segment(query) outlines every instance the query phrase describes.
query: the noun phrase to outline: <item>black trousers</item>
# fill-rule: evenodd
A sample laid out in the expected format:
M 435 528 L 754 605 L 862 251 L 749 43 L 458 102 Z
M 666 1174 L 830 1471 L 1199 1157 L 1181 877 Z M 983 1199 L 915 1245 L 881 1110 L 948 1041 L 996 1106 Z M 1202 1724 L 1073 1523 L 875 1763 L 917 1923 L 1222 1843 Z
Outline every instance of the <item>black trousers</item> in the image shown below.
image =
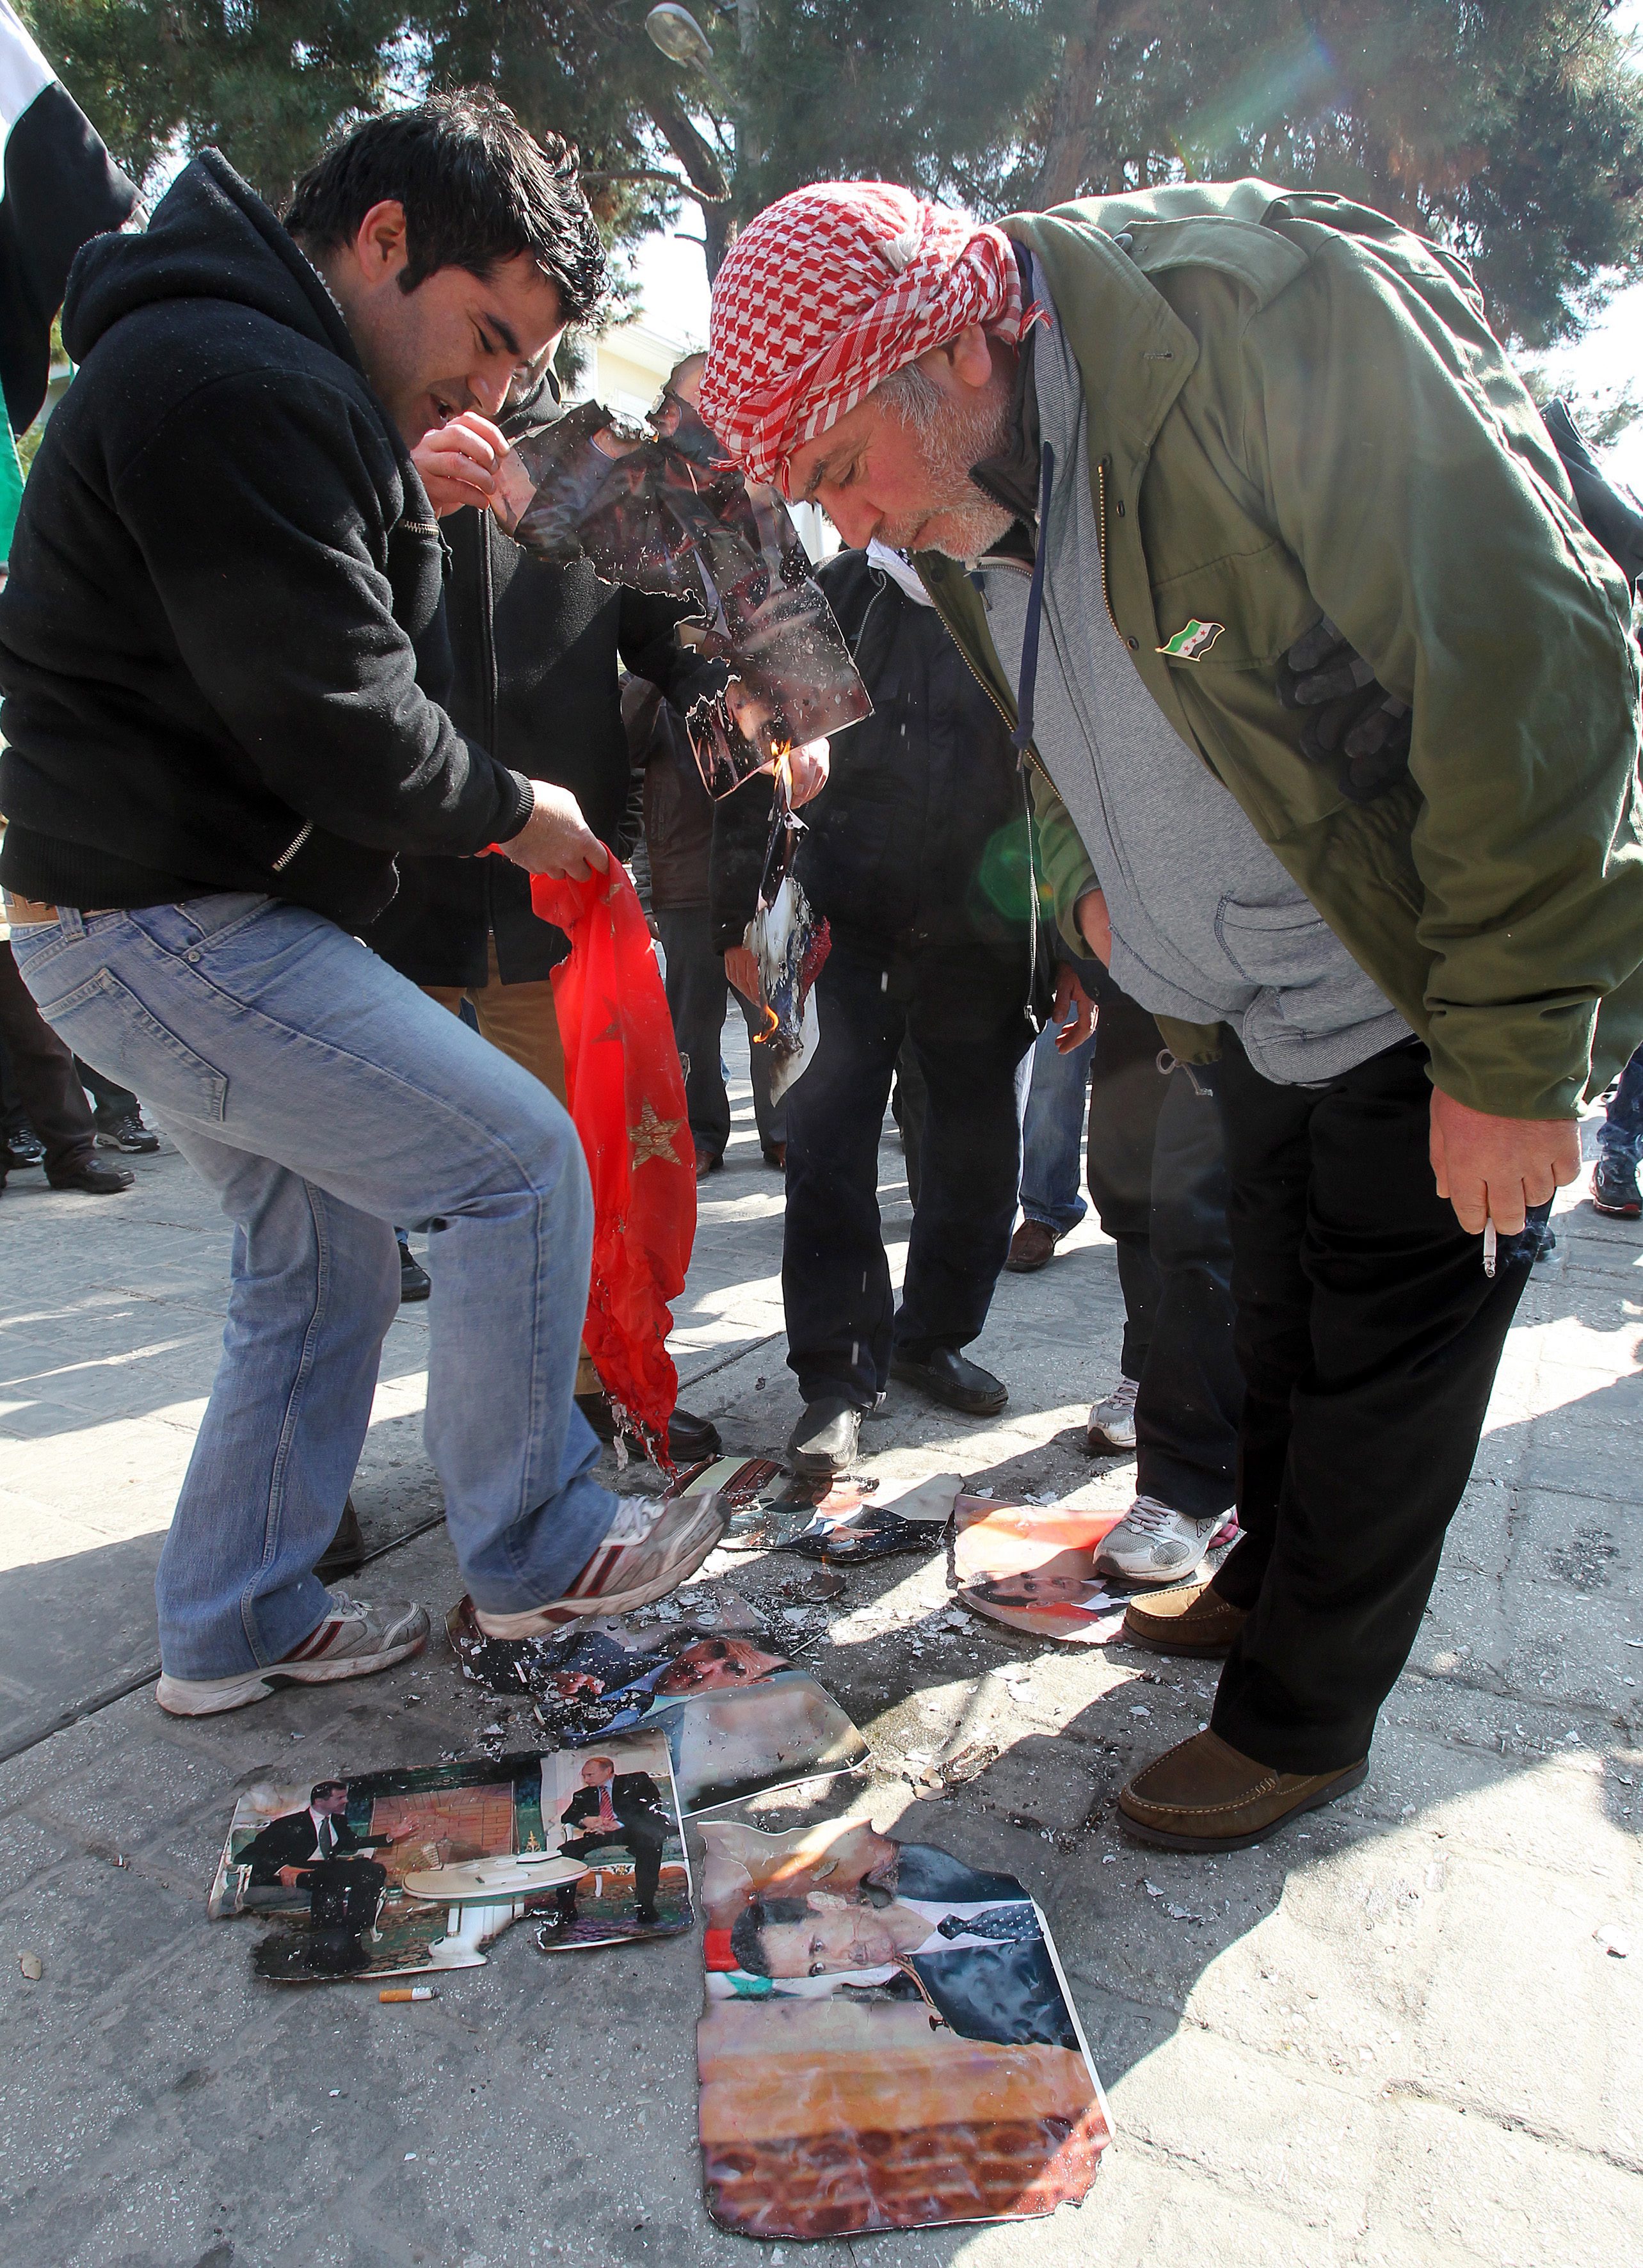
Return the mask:
M 17 968 L 10 942 L 0 942 L 0 1033 L 8 1057 L 11 1084 L 45 1151 L 45 1169 L 49 1181 L 84 1164 L 94 1150 L 94 1123 L 70 1050 L 42 1018 Z M 4 1153 L 0 1152 L 0 1185 L 6 1174 Z
M 98 1123 L 105 1125 L 121 1118 L 138 1113 L 139 1104 L 134 1094 L 106 1077 L 77 1056 L 73 1060 L 81 1085 L 93 1098 L 94 1117 Z
M 836 1393 L 866 1410 L 887 1383 L 892 1346 L 917 1359 L 940 1345 L 959 1350 L 980 1334 L 1008 1247 L 1019 1174 L 1020 1131 L 1014 1074 L 1035 1035 L 1024 1015 L 1025 956 L 878 954 L 836 939 L 815 986 L 820 1034 L 814 1058 L 787 1094 L 787 1195 L 782 1276 L 790 1365 L 807 1403 Z M 926 1090 L 917 1198 L 900 1311 L 895 1314 L 877 1197 L 879 1142 L 892 1075 L 904 1038 L 910 1042 Z
M 1483 1274 L 1480 1239 L 1465 1234 L 1435 1189 L 1428 1154 L 1430 1090 L 1425 1048 L 1411 1040 L 1317 1089 L 1274 1085 L 1256 1073 L 1234 1042 L 1218 1070 L 1229 1160 L 1238 1352 L 1248 1386 L 1239 1449 L 1239 1516 L 1246 1534 L 1213 1579 L 1213 1588 L 1249 1613 L 1220 1677 L 1211 1726 L 1236 1749 L 1280 1770 L 1308 1773 L 1348 1765 L 1367 1754 L 1378 1710 L 1408 1658 L 1437 1569 L 1447 1528 L 1470 1476 L 1499 1355 L 1530 1269 L 1530 1240 L 1501 1240 L 1495 1279 Z
M 633 1860 L 635 1874 L 635 1904 L 641 1909 L 653 1909 L 658 1893 L 664 1839 L 625 1828 L 608 1832 L 596 1831 L 565 1840 L 560 1847 L 564 1854 L 586 1860 L 593 1852 L 615 1845 L 627 1848 Z M 559 1889 L 556 1900 L 562 1910 L 575 1911 L 577 1886 L 573 1881 Z
M 1244 1388 L 1234 1347 L 1225 1144 L 1209 1074 L 1183 1067 L 1160 1071 L 1161 1038 L 1154 1018 L 1109 982 L 1101 986 L 1095 1048 L 1092 1058 L 1087 1174 L 1103 1231 L 1114 1238 L 1126 1313 L 1121 1365 L 1124 1375 L 1137 1381 L 1138 1491 L 1197 1519 L 1227 1512 L 1235 1498 L 1236 1442 Z
M 656 909 L 655 917 L 666 961 L 665 987 L 678 1046 L 686 1067 L 687 1110 L 692 1135 L 715 1156 L 723 1155 L 732 1131 L 732 1114 L 721 1064 L 721 1037 L 732 989 L 726 976 L 723 954 L 714 949 L 708 907 Z M 783 1107 L 772 1102 L 768 1054 L 750 1045 L 750 1068 L 756 1124 L 762 1146 L 768 1151 L 786 1139 Z M 751 1034 L 763 1020 L 761 1012 L 737 993 L 733 996 Z

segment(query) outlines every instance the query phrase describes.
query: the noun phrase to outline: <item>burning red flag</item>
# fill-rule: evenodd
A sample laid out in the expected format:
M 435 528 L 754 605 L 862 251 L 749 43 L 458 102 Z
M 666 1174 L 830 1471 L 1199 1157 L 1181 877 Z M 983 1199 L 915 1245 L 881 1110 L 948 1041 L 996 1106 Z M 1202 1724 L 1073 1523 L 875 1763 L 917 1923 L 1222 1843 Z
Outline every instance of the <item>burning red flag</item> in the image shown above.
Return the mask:
M 670 1303 L 684 1287 L 696 1226 L 695 1161 L 679 1053 L 650 934 L 631 879 L 614 858 L 608 873 L 573 881 L 532 877 L 533 910 L 567 932 L 572 950 L 550 976 L 564 1054 L 569 1107 L 586 1152 L 592 1182 L 595 1219 L 586 1344 L 622 1427 L 637 1435 L 655 1461 L 670 1470 L 667 1429 L 677 1399 L 677 1376 L 665 1344 L 672 1322 Z

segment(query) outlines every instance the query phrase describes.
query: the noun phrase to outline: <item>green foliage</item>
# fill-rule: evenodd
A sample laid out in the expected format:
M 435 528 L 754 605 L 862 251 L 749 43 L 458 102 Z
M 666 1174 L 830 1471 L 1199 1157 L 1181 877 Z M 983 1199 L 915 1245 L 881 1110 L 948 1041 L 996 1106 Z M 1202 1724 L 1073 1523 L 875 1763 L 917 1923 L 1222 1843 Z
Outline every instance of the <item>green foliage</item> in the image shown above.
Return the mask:
M 715 59 L 707 74 L 667 62 L 645 35 L 645 0 L 26 0 L 42 43 L 117 155 L 138 178 L 166 154 L 213 142 L 276 202 L 328 130 L 354 114 L 434 85 L 491 83 L 529 123 L 578 140 L 610 240 L 627 243 L 676 214 L 682 188 L 704 199 L 711 265 L 740 221 L 782 190 L 818 176 L 895 177 L 990 213 L 1173 178 L 1254 173 L 1353 195 L 1450 243 L 1472 261 L 1499 328 L 1535 348 L 1575 335 L 1616 284 L 1643 271 L 1643 86 L 1608 0 L 694 0 Z
M 30 0 L 26 9 L 45 50 L 120 162 L 139 182 L 168 151 L 217 145 L 269 201 L 279 204 L 326 135 L 338 123 L 381 106 L 404 16 L 394 0 Z

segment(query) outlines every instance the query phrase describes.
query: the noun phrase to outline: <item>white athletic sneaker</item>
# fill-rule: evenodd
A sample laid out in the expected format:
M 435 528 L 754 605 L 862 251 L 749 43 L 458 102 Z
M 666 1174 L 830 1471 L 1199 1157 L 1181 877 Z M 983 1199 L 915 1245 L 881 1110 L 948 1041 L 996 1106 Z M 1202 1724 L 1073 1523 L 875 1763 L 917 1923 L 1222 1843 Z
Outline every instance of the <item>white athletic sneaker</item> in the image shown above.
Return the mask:
M 1095 1453 L 1129 1453 L 1137 1447 L 1135 1409 L 1139 1382 L 1122 1375 L 1112 1393 L 1092 1405 L 1087 1423 L 1087 1447 Z
M 157 1703 L 170 1714 L 198 1716 L 232 1710 L 262 1700 L 283 1684 L 336 1682 L 370 1675 L 420 1653 L 427 1643 L 430 1625 L 426 1609 L 408 1602 L 380 1608 L 331 1590 L 329 1611 L 314 1631 L 279 1662 L 217 1680 L 187 1680 L 162 1674 L 156 1690 Z
M 1177 1584 L 1199 1566 L 1224 1516 L 1193 1520 L 1150 1498 L 1138 1497 L 1123 1521 L 1106 1537 L 1097 1551 L 1094 1564 L 1096 1573 L 1115 1574 L 1132 1582 Z
M 620 1497 L 612 1527 L 564 1597 L 518 1613 L 490 1613 L 474 1608 L 475 1621 L 484 1636 L 512 1641 L 534 1636 L 580 1617 L 630 1611 L 666 1596 L 686 1580 L 711 1552 L 723 1533 L 730 1514 L 718 1491 L 709 1491 L 677 1498 Z

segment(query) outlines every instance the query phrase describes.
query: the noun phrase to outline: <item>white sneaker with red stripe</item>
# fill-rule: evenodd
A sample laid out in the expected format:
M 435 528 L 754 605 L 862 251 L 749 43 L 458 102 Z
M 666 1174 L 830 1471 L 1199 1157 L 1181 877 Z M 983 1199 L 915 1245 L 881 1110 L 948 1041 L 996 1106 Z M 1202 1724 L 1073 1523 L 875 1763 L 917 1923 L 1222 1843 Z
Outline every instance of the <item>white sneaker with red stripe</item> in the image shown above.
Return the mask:
M 430 1624 L 426 1609 L 411 1602 L 379 1607 L 332 1590 L 328 1612 L 317 1627 L 279 1662 L 216 1680 L 188 1680 L 162 1674 L 155 1693 L 160 1707 L 178 1716 L 206 1715 L 238 1708 L 268 1697 L 284 1684 L 337 1682 L 372 1674 L 421 1653 L 428 1640 Z
M 716 1490 L 676 1498 L 620 1497 L 613 1525 L 564 1597 L 514 1614 L 473 1610 L 479 1630 L 492 1639 L 514 1640 L 532 1637 L 583 1616 L 627 1612 L 667 1596 L 694 1572 L 718 1543 L 729 1518 L 728 1509 Z

